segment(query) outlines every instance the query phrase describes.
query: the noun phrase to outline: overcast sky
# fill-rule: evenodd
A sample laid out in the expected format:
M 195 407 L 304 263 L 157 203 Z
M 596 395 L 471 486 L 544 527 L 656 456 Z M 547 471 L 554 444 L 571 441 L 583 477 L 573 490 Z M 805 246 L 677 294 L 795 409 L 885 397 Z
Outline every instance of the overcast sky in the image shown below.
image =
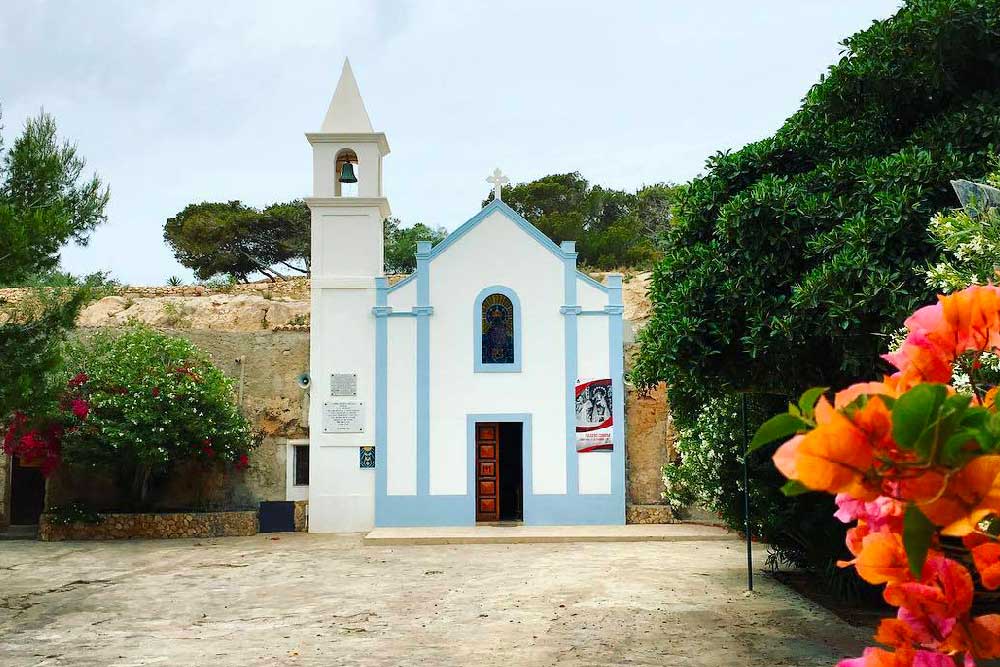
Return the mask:
M 706 156 L 770 135 L 796 108 L 805 91 L 840 54 L 839 40 L 896 11 L 899 0 L 614 0 L 451 2 L 363 1 L 50 1 L 4 0 L 0 8 L 0 102 L 8 145 L 28 117 L 43 108 L 55 116 L 62 136 L 77 142 L 90 167 L 112 186 L 108 220 L 86 248 L 69 247 L 63 254 L 63 267 L 77 274 L 103 270 L 130 284 L 161 284 L 173 274 L 192 279 L 162 241 L 163 222 L 190 202 L 239 200 L 258 206 L 308 195 L 311 183 L 310 149 L 302 133 L 318 130 L 345 57 L 349 55 L 375 130 L 387 133 L 392 152 L 386 159 L 384 185 L 394 214 L 407 225 L 418 221 L 453 229 L 477 212 L 490 187 L 483 180 L 498 165 L 516 182 L 576 170 L 593 182 L 625 190 L 660 181 L 684 182 L 702 171 Z

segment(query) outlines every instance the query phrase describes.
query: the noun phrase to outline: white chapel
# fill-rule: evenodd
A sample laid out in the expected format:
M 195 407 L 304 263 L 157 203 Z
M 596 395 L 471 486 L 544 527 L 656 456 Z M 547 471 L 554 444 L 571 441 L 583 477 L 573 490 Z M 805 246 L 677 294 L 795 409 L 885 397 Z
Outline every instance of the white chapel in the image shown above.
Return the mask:
M 578 271 L 573 240 L 557 245 L 502 201 L 505 178 L 498 170 L 487 180 L 495 187 L 495 199 L 435 245 L 418 243 L 415 273 L 391 286 L 383 271 L 383 220 L 391 214 L 383 186 L 382 160 L 390 153 L 386 134 L 374 130 L 347 61 L 319 131 L 305 134 L 313 150 L 313 193 L 311 197 L 312 307 L 310 363 L 309 526 L 312 532 L 361 532 L 377 526 L 469 526 L 477 523 L 572 524 L 623 524 L 625 520 L 625 451 L 622 276 L 611 273 L 602 284 Z

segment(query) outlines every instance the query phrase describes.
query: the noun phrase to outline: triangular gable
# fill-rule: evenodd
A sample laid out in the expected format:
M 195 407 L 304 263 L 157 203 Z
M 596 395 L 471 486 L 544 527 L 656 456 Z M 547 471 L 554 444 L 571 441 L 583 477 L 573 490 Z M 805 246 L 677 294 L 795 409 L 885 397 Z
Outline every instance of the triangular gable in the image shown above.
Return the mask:
M 463 236 L 474 228 L 494 212 L 498 212 L 513 222 L 545 248 L 561 259 L 565 259 L 566 253 L 548 237 L 506 204 L 500 200 L 494 200 L 488 204 L 476 215 L 464 223 L 433 248 L 428 259 L 432 260 L 460 240 Z
M 493 213 L 497 212 L 503 215 L 524 231 L 539 244 L 562 261 L 573 259 L 575 264 L 575 253 L 568 253 L 510 207 L 501 200 L 494 200 L 489 203 L 477 214 L 465 222 L 438 244 L 433 247 L 428 257 L 428 261 L 432 261 L 436 257 L 458 242 L 465 235 Z M 590 284 L 606 292 L 608 288 L 580 271 L 576 271 L 577 276 L 583 279 Z M 415 272 L 399 283 L 388 289 L 392 291 L 410 282 L 416 278 L 418 271 Z

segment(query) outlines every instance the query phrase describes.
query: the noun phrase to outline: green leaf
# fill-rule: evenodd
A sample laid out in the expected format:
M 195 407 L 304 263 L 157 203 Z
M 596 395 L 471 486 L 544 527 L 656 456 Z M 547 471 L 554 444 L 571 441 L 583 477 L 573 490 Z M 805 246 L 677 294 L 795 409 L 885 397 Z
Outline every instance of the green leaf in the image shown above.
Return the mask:
M 797 480 L 790 480 L 780 488 L 781 491 L 785 496 L 792 497 L 813 491 Z
M 916 577 L 920 577 L 936 527 L 915 504 L 910 504 L 907 508 L 904 516 L 903 535 L 903 542 L 911 572 Z
M 972 429 L 962 429 L 950 435 L 943 445 L 940 451 L 940 462 L 951 467 L 956 467 L 960 466 L 981 452 L 981 438 L 986 435 Z M 966 447 L 971 443 L 979 446 L 980 450 Z
M 748 453 L 752 452 L 764 445 L 777 439 L 789 436 L 801 430 L 808 428 L 808 424 L 800 418 L 790 414 L 784 413 L 771 418 L 760 427 L 754 436 L 749 446 Z
M 815 405 L 820 397 L 828 390 L 828 387 L 814 387 L 805 391 L 801 396 L 798 403 L 801 412 L 808 418 L 812 418 L 814 411 Z
M 915 447 L 921 436 L 935 420 L 946 394 L 944 385 L 927 383 L 918 385 L 898 398 L 893 408 L 892 415 L 892 432 L 894 440 L 902 447 L 911 449 Z

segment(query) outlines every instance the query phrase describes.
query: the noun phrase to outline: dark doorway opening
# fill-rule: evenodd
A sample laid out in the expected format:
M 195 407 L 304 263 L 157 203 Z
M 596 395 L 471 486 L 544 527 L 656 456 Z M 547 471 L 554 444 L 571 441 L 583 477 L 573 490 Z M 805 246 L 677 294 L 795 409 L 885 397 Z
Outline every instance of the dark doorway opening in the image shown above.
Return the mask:
M 10 524 L 15 525 L 37 525 L 44 509 L 45 493 L 45 479 L 39 467 L 25 466 L 20 465 L 19 457 L 15 456 L 12 458 L 11 479 L 11 507 Z
M 523 517 L 523 424 L 518 422 L 504 422 L 499 424 L 499 521 L 521 521 Z

